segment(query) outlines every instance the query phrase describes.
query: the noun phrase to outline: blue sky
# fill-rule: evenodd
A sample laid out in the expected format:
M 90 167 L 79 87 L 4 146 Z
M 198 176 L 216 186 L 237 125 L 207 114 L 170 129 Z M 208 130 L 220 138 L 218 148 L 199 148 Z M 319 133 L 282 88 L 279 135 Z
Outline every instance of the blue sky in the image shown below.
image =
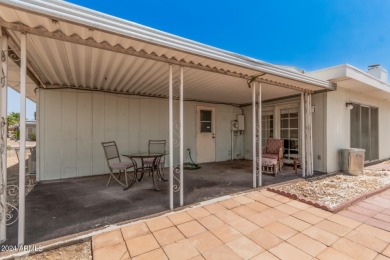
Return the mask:
M 380 64 L 390 71 L 390 1 L 386 0 L 309 0 L 305 1 L 277 0 L 270 1 L 258 0 L 226 0 L 222 1 L 218 0 L 176 1 L 172 0 L 158 1 L 121 1 L 71 0 L 70 2 L 187 38 L 268 62 L 283 65 L 292 65 L 307 71 L 348 63 L 365 71 L 370 64 Z

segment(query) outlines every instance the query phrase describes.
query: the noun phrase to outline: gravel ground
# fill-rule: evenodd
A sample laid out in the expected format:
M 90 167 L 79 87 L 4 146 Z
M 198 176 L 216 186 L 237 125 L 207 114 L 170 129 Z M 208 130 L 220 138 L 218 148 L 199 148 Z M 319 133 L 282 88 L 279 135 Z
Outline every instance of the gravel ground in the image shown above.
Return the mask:
M 314 180 L 300 181 L 300 182 L 284 185 L 277 187 L 278 190 L 285 191 L 296 195 L 302 199 L 308 199 L 333 208 L 342 203 L 350 200 L 362 194 L 379 189 L 390 183 L 390 171 L 364 169 L 364 175 L 358 176 L 354 176 L 341 173 L 327 177 Z

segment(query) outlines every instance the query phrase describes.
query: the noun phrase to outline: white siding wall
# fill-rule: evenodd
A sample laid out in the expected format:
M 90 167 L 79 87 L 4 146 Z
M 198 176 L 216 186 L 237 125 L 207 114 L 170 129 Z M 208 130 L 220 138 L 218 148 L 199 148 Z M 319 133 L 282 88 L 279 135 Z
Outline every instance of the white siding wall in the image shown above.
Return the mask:
M 326 114 L 327 114 L 326 107 L 326 97 L 327 93 L 321 93 L 317 94 L 312 94 L 312 104 L 315 108 L 315 112 L 312 114 L 313 122 L 313 167 L 315 171 L 323 172 L 327 172 L 326 165 L 326 119 L 327 121 Z
M 107 173 L 107 169 L 101 142 L 115 140 L 121 153 L 131 153 L 147 150 L 149 139 L 168 139 L 168 100 L 109 94 L 94 92 L 62 90 L 41 90 L 39 94 L 40 101 L 39 106 L 40 119 L 39 123 L 40 139 L 38 144 L 40 148 L 40 180 L 47 180 L 86 176 Z M 241 109 L 232 106 L 205 104 L 216 108 L 216 161 L 230 160 L 231 139 L 230 122 L 235 119 L 237 114 L 241 114 Z M 192 157 L 196 162 L 196 105 L 206 105 L 203 103 L 185 102 L 184 129 L 184 149 L 191 148 Z M 243 153 L 243 137 L 238 137 L 234 152 L 234 158 L 241 158 Z M 179 107 L 175 101 L 174 113 L 176 122 L 178 121 Z M 174 162 L 178 164 L 178 147 L 175 147 Z M 179 128 L 177 128 L 174 135 L 176 139 L 179 135 Z
M 350 148 L 350 111 L 346 107 L 346 102 L 354 102 L 374 106 L 379 108 L 379 159 L 383 159 L 390 158 L 390 137 L 389 133 L 390 125 L 390 102 L 370 97 L 366 95 L 338 87 L 337 91 L 329 92 L 327 94 L 327 144 L 327 172 L 333 172 L 340 169 L 339 162 L 339 152 L 341 148 Z

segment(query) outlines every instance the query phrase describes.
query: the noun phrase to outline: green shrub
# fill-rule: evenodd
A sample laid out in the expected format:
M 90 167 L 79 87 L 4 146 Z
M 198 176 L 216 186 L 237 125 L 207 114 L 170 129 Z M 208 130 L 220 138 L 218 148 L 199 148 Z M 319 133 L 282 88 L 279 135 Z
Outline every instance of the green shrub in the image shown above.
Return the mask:
M 32 141 L 36 141 L 36 134 L 34 133 L 30 133 L 29 135 L 29 139 Z

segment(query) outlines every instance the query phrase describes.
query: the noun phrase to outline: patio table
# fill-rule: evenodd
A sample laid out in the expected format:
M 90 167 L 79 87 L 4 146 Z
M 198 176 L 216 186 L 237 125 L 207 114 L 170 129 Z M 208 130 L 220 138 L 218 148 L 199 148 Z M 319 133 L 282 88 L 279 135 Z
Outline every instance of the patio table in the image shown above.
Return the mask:
M 160 190 L 157 185 L 155 178 L 155 172 L 159 178 L 159 180 L 167 181 L 161 174 L 159 166 L 162 157 L 168 154 L 169 153 L 157 153 L 139 152 L 141 153 L 127 154 L 123 154 L 123 156 L 125 156 L 131 159 L 134 165 L 136 173 L 141 173 L 141 175 L 138 181 L 142 181 L 144 176 L 144 172 L 148 172 L 152 173 L 152 178 L 155 189 L 158 191 Z M 146 159 L 152 159 L 152 164 L 150 165 L 145 165 L 144 160 Z M 140 159 L 141 163 L 141 165 L 139 166 L 136 159 Z

